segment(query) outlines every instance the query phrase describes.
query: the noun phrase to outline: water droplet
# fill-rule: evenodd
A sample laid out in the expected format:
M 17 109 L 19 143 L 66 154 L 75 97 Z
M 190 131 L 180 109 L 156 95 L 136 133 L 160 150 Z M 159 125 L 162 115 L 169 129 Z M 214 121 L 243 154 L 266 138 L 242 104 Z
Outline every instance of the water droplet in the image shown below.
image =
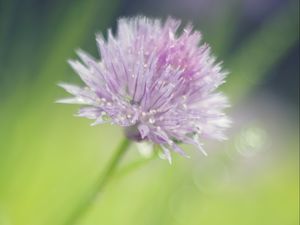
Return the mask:
M 155 119 L 151 117 L 149 119 L 149 123 L 152 124 L 156 123 L 155 122 Z
M 149 111 L 150 114 L 154 114 L 158 112 L 154 109 L 153 109 Z
M 103 111 L 102 113 L 101 111 L 101 117 L 103 121 L 107 121 L 111 118 L 107 115 L 107 113 Z
M 126 94 L 124 96 L 124 100 L 127 102 L 131 102 L 132 101 L 132 97 L 130 95 Z
M 167 143 L 171 146 L 175 143 L 171 140 L 168 140 Z

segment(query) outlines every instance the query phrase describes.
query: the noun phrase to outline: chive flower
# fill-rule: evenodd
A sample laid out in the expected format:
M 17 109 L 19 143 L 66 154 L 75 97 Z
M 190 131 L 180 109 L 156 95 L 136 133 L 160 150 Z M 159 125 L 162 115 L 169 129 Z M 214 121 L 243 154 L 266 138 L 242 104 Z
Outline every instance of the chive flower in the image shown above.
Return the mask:
M 124 128 L 127 138 L 136 141 L 145 141 L 160 145 L 166 159 L 171 160 L 171 150 L 187 157 L 186 153 L 177 145 L 181 143 L 194 145 L 205 154 L 200 141 L 205 138 L 211 138 L 219 140 L 225 140 L 224 131 L 230 125 L 230 121 L 223 111 L 228 105 L 227 97 L 215 90 L 224 82 L 226 74 L 221 67 L 221 63 L 216 63 L 216 59 L 212 56 L 209 45 L 201 43 L 201 35 L 199 31 L 194 31 L 191 23 L 180 29 L 181 22 L 170 17 L 163 23 L 158 19 L 151 19 L 141 16 L 133 18 L 123 18 L 118 21 L 115 35 L 108 29 L 107 41 L 101 34 L 95 35 L 101 59 L 96 59 L 81 50 L 77 51 L 80 60 L 70 60 L 69 64 L 80 77 L 84 83 L 83 87 L 64 83 L 59 85 L 73 96 L 69 98 L 59 99 L 59 103 L 79 104 L 83 106 L 76 115 L 94 120 L 92 125 L 107 123 L 115 124 Z

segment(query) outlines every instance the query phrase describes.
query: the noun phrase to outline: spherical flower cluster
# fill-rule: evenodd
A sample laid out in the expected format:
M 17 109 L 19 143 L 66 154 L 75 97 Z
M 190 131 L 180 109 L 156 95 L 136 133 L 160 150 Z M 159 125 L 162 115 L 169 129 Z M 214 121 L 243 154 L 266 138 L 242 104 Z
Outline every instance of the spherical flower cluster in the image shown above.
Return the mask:
M 80 50 L 78 52 L 81 61 L 68 61 L 85 84 L 84 87 L 67 84 L 59 84 L 74 97 L 58 100 L 62 103 L 71 103 L 84 105 L 76 115 L 95 120 L 93 125 L 109 122 L 123 127 L 128 138 L 138 141 L 146 141 L 160 145 L 167 159 L 171 160 L 170 149 L 185 156 L 186 154 L 176 143 L 183 143 L 195 145 L 202 151 L 200 139 L 204 138 L 225 139 L 223 132 L 229 126 L 230 122 L 222 110 L 228 106 L 228 101 L 221 93 L 215 92 L 216 88 L 222 84 L 226 75 L 221 69 L 220 63 L 216 63 L 215 58 L 211 56 L 210 47 L 206 44 L 200 44 L 201 36 L 199 32 L 193 30 L 192 25 L 187 25 L 179 33 L 180 21 L 170 18 L 163 23 L 157 19 L 151 19 L 144 17 L 138 17 L 127 19 L 122 19 L 118 21 L 115 37 L 109 29 L 107 40 L 101 35 L 97 35 L 97 43 L 102 60 L 97 60 Z

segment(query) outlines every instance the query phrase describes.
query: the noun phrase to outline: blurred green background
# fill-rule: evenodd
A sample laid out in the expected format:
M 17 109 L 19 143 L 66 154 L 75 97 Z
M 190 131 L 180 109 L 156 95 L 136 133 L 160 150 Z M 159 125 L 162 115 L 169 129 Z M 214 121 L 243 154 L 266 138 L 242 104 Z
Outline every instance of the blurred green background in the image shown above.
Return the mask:
M 169 15 L 193 22 L 196 28 L 202 31 L 205 41 L 211 44 L 215 55 L 224 62 L 224 67 L 231 72 L 222 90 L 230 97 L 233 106 L 228 112 L 234 123 L 228 134 L 229 140 L 222 143 L 206 141 L 205 147 L 210 156 L 206 157 L 188 146 L 184 146 L 193 158 L 187 159 L 174 155 L 174 163 L 170 166 L 166 161 L 140 154 L 136 145 L 132 146 L 114 178 L 90 210 L 78 224 L 83 225 L 283 225 L 299 225 L 299 33 L 299 1 L 294 0 L 112 0 L 0 0 L 0 225 L 62 225 L 86 195 L 123 137 L 121 128 L 108 125 L 90 127 L 88 119 L 79 119 L 72 116 L 78 107 L 54 104 L 55 100 L 66 94 L 55 85 L 60 81 L 80 82 L 66 63 L 67 59 L 75 57 L 74 50 L 79 47 L 97 56 L 94 34 L 99 31 L 104 33 L 108 27 L 115 27 L 117 18 L 142 14 L 154 17 L 164 18 Z

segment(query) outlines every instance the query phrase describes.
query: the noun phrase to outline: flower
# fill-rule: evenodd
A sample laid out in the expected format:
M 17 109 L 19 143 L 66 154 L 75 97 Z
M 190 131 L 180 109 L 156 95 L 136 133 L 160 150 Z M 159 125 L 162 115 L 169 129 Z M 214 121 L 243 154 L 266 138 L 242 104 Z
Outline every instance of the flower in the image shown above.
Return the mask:
M 63 83 L 59 85 L 74 97 L 59 100 L 58 102 L 84 105 L 76 115 L 95 120 L 92 125 L 109 122 L 124 127 L 127 137 L 136 141 L 147 141 L 160 145 L 166 158 L 171 161 L 170 149 L 182 155 L 187 156 L 177 143 L 184 143 L 194 145 L 204 152 L 200 140 L 202 138 L 212 138 L 220 140 L 226 139 L 223 132 L 231 123 L 222 110 L 229 105 L 226 97 L 214 90 L 224 82 L 226 73 L 222 72 L 220 63 L 216 63 L 215 58 L 211 56 L 210 47 L 206 44 L 199 45 L 202 36 L 198 31 L 194 31 L 190 24 L 183 28 L 182 32 L 178 32 L 181 22 L 169 17 L 164 24 L 159 19 L 151 19 L 144 17 L 128 18 L 118 20 L 117 31 L 115 37 L 109 29 L 107 42 L 101 34 L 96 37 L 101 59 L 97 60 L 81 50 L 77 51 L 82 62 L 74 60 L 68 62 L 86 85 L 82 87 Z

